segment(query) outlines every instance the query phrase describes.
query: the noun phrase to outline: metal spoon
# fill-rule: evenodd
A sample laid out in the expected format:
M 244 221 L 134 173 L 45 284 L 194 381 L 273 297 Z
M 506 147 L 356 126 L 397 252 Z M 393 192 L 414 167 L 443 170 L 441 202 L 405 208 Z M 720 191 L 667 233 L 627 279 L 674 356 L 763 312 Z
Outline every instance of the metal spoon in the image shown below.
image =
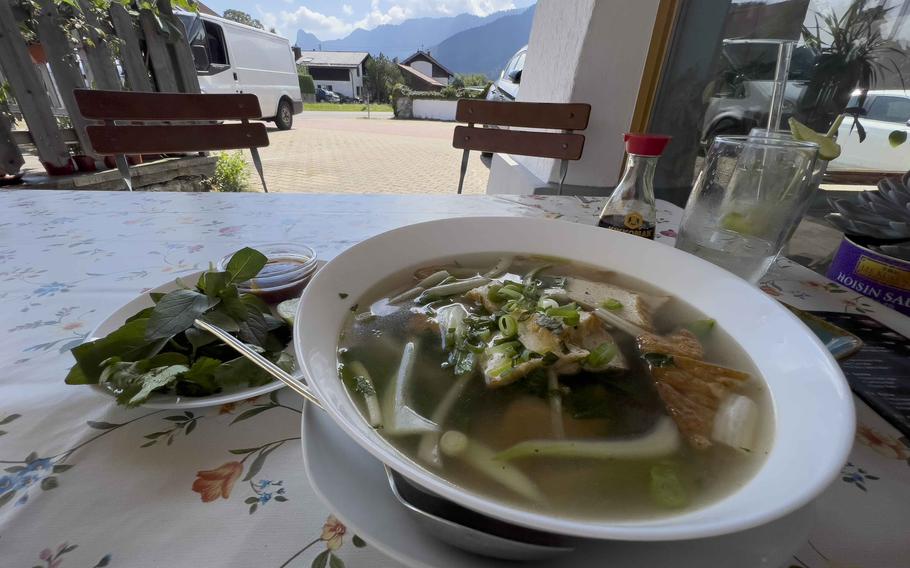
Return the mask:
M 285 384 L 308 401 L 322 410 L 326 410 L 315 394 L 303 383 L 261 355 L 244 343 L 219 327 L 196 318 L 193 325 L 214 335 L 272 376 Z

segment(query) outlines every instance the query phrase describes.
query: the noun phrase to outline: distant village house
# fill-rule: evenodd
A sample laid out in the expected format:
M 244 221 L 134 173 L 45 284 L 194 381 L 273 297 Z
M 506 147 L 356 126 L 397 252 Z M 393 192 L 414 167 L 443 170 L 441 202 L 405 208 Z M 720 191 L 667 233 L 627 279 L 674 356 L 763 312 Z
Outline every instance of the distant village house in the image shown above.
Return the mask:
M 400 62 L 399 67 L 402 73 L 406 85 L 412 89 L 426 91 L 437 91 L 450 84 L 454 77 L 453 73 L 430 55 L 428 51 L 419 51 Z
M 332 91 L 348 97 L 360 99 L 364 97 L 363 79 L 366 69 L 366 64 L 371 56 L 366 52 L 328 51 L 302 51 L 297 61 L 298 68 L 305 67 L 317 86 L 328 91 Z

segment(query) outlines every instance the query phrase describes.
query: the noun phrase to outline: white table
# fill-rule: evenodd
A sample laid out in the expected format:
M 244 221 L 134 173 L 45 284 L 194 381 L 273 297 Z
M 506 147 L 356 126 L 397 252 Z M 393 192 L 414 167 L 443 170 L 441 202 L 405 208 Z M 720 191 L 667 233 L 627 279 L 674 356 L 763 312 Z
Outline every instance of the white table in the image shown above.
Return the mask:
M 0 566 L 84 567 L 99 566 L 325 566 L 378 567 L 396 565 L 339 523 L 313 494 L 302 471 L 299 444 L 300 402 L 288 393 L 188 413 L 122 409 L 89 388 L 64 385 L 63 378 L 73 361 L 68 352 L 106 315 L 141 292 L 181 274 L 206 268 L 208 263 L 244 245 L 280 241 L 304 242 L 327 260 L 354 243 L 391 228 L 436 218 L 476 215 L 552 217 L 593 224 L 601 199 L 564 197 L 453 196 L 371 196 L 3 191 L 0 195 L 0 330 L 0 465 L 6 468 L 0 480 Z M 906 566 L 910 555 L 910 448 L 889 425 L 858 400 L 860 432 L 845 474 L 818 500 L 819 519 L 810 541 L 793 559 L 792 566 L 886 568 Z M 764 290 L 802 309 L 861 310 L 908 334 L 909 320 L 792 262 L 782 260 L 763 282 Z M 228 477 L 239 461 L 246 476 L 254 462 L 231 450 L 274 447 L 249 483 Z M 659 240 L 671 243 L 681 210 L 663 202 L 659 206 Z

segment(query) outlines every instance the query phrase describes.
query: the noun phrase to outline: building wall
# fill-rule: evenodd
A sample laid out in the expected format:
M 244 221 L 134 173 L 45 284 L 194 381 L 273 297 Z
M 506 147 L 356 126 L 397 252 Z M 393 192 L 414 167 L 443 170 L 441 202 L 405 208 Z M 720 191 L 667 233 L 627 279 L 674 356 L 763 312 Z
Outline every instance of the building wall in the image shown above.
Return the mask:
M 429 77 L 433 77 L 433 68 L 432 64 L 427 61 L 421 60 L 415 60 L 408 65 L 420 72 Z
M 363 68 L 349 68 L 349 73 L 350 79 L 342 81 L 334 81 L 314 79 L 315 84 L 319 87 L 350 97 L 362 98 L 364 96 L 363 83 Z M 358 69 L 360 73 L 358 77 Z
M 624 153 L 622 135 L 630 125 L 659 0 L 625 0 L 613 2 L 540 0 L 537 5 L 518 100 L 541 102 L 586 102 L 592 105 L 590 123 L 585 133 L 586 139 L 583 158 L 570 164 L 566 184 L 600 187 L 607 193 L 618 181 Z M 543 182 L 558 180 L 558 164 L 556 160 L 516 156 L 514 160 Z M 488 192 L 497 192 L 497 168 L 492 168 Z M 611 58 L 603 54 L 617 54 Z
M 456 113 L 457 101 L 453 100 L 419 99 L 413 100 L 412 111 L 412 117 L 416 119 L 422 119 L 446 121 L 454 121 Z

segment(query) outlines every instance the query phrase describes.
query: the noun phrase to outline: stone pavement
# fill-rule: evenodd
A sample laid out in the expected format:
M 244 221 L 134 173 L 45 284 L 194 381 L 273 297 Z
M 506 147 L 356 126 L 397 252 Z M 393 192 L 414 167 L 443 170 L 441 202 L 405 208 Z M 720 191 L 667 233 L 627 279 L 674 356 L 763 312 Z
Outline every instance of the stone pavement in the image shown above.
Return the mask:
M 288 131 L 279 131 L 268 123 L 270 146 L 260 150 L 269 191 L 287 193 L 373 193 L 456 194 L 461 152 L 452 147 L 452 134 L 456 123 L 393 119 L 391 113 L 372 113 L 372 119 L 366 119 L 366 113 L 306 111 L 294 117 L 294 127 Z M 472 152 L 465 182 L 464 193 L 485 194 L 489 170 L 477 152 Z M 251 165 L 251 186 L 261 192 L 261 185 L 250 160 L 248 151 L 243 153 Z

